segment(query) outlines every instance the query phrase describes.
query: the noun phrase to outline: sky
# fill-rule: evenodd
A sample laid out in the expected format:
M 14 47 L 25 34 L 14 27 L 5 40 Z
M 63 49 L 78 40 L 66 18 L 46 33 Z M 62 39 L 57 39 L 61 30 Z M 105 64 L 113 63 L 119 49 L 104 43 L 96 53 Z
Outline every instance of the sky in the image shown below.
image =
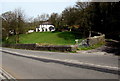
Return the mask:
M 23 10 L 25 15 L 27 16 L 25 17 L 31 18 L 29 17 L 34 17 L 34 18 L 38 16 L 36 15 L 40 15 L 46 13 L 46 14 L 50 14 L 54 12 L 55 13 L 60 13 L 58 14 L 62 13 L 62 11 L 66 8 L 71 6 L 71 7 L 75 5 L 75 2 L 77 2 L 77 0 L 63 0 L 59 1 L 55 0 L 40 0 L 42 1 L 38 0 L 39 1 L 35 0 L 34 1 L 32 0 L 28 0 L 30 1 L 24 0 L 17 1 L 19 0 L 15 1 L 16 0 L 7 0 L 9 1 L 5 0 L 1 2 L 0 3 L 0 14 L 1 14 L 8 11 L 13 11 L 18 8 L 22 8 L 20 9 Z
M 92 0 L 0 0 L 0 14 L 1 14 L 8 11 L 13 11 L 18 8 L 22 8 L 20 9 L 23 10 L 26 17 L 28 18 L 33 17 L 33 18 L 37 17 L 37 16 L 45 13 L 50 15 L 50 14 L 54 12 L 55 13 L 60 13 L 58 14 L 62 13 L 62 11 L 66 8 L 72 6 L 70 7 L 74 6 L 77 1 L 83 2 L 90 1 Z M 103 1 L 109 1 L 107 0 L 100 0 Z M 115 1 L 115 0 L 111 0 L 113 1 Z M 99 0 L 95 0 L 97 1 Z M 110 0 L 108 0 L 110 1 L 112 1 Z

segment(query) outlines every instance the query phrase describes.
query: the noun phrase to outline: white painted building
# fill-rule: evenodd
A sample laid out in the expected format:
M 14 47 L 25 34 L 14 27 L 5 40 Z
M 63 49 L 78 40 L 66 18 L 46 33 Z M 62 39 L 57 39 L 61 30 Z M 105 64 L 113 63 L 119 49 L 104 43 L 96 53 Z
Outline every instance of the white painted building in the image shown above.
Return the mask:
M 28 33 L 30 33 L 34 32 L 34 30 L 28 30 Z
M 46 22 L 40 25 L 38 26 L 40 27 L 36 27 L 36 32 L 42 32 L 51 31 L 55 31 L 55 27 L 48 22 Z

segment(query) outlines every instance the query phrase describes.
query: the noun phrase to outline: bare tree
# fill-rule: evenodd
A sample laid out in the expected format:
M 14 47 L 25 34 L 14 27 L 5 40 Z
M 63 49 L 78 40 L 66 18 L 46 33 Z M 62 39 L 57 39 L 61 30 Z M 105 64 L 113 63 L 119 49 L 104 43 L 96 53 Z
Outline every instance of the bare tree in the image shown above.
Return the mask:
M 78 10 L 82 10 L 89 6 L 90 3 L 88 2 L 76 2 L 76 5 L 74 5 L 78 8 L 80 9 Z
M 12 11 L 7 12 L 2 14 L 3 19 L 2 24 L 3 30 L 5 35 L 3 35 L 7 38 L 5 39 L 8 40 L 11 30 L 13 34 L 16 35 L 16 36 L 15 40 L 17 44 L 19 41 L 19 34 L 23 33 L 24 29 L 25 15 L 24 17 L 23 11 L 19 8 L 20 9 L 15 9 L 12 13 Z
M 15 18 L 15 23 L 16 21 L 15 27 L 16 41 L 16 43 L 19 43 L 19 34 L 23 33 L 24 29 L 23 26 L 24 28 L 25 15 L 23 14 L 23 10 L 22 10 L 19 8 L 14 10 Z
M 2 34 L 3 38 L 5 38 L 7 41 L 9 37 L 9 31 L 13 28 L 11 22 L 13 21 L 14 17 L 14 13 L 10 11 L 8 12 L 6 12 L 1 15 L 2 21 L 2 28 L 3 36 Z
M 44 13 L 43 14 L 39 16 L 39 18 L 41 21 L 45 21 L 49 19 L 49 15 Z

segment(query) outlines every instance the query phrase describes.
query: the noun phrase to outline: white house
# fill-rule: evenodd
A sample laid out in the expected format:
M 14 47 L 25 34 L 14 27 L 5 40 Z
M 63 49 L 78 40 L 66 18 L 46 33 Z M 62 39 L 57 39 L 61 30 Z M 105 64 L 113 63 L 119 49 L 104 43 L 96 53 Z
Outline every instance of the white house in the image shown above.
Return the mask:
M 34 32 L 34 30 L 28 30 L 28 33 L 30 33 Z
M 55 31 L 55 27 L 51 24 L 49 22 L 45 22 L 42 24 L 38 26 L 40 27 L 36 27 L 36 32 L 42 32 L 51 31 Z

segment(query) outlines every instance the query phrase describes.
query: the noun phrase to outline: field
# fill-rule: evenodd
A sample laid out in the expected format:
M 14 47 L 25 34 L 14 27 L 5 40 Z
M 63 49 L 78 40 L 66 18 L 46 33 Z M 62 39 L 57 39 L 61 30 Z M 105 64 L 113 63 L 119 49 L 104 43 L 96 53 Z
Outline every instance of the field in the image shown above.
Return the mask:
M 19 41 L 20 39 L 19 43 L 25 44 L 34 43 L 46 44 L 59 45 L 74 45 L 75 43 L 75 39 L 82 39 L 81 35 L 79 33 L 71 32 L 33 32 L 35 33 L 25 34 L 21 34 L 19 37 Z M 10 44 L 11 43 L 15 43 L 15 36 L 11 36 L 8 40 Z

